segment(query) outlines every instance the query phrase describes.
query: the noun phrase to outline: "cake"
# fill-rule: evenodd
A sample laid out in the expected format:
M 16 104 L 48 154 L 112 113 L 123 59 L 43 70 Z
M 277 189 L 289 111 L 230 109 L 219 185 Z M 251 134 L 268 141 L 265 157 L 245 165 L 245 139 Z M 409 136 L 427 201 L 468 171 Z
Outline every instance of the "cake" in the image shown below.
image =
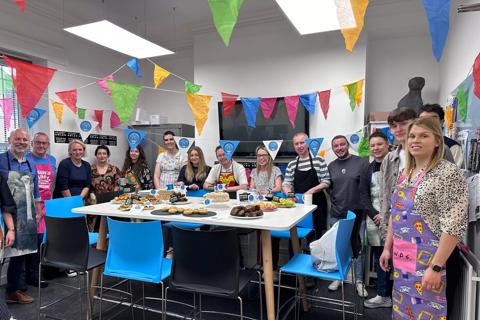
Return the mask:
M 172 190 L 158 190 L 156 197 L 159 201 L 166 201 L 170 200 L 170 196 L 175 192 Z
M 220 202 L 227 202 L 230 200 L 229 195 L 228 193 L 224 192 L 210 192 L 212 193 L 205 194 L 204 197 L 205 198 L 210 200 L 215 203 Z

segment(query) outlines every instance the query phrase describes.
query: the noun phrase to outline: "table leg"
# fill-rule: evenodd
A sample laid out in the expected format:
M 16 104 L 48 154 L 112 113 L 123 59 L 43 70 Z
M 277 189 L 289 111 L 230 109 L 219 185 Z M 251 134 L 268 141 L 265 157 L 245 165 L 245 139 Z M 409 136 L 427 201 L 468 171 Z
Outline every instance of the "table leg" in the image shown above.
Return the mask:
M 262 252 L 263 260 L 264 284 L 265 288 L 265 301 L 267 309 L 267 320 L 275 320 L 275 304 L 274 297 L 273 274 L 272 255 L 271 238 L 271 234 L 269 230 L 262 230 L 261 234 Z
M 96 247 L 98 250 L 102 250 L 104 251 L 106 250 L 106 246 L 107 224 L 105 215 L 100 217 L 100 222 L 98 238 Z M 92 286 L 98 286 L 100 272 L 100 268 L 96 268 L 92 271 L 91 280 L 90 296 L 92 308 L 92 310 L 94 305 L 94 301 L 93 297 L 95 296 L 95 287 Z
M 296 254 L 300 252 L 300 248 L 296 226 L 295 226 L 290 229 L 290 234 L 292 247 L 294 254 Z M 305 295 L 306 289 L 305 291 L 304 277 L 302 276 L 297 276 L 299 281 L 299 289 L 302 302 L 304 311 L 308 311 L 308 306 L 307 299 L 305 299 Z

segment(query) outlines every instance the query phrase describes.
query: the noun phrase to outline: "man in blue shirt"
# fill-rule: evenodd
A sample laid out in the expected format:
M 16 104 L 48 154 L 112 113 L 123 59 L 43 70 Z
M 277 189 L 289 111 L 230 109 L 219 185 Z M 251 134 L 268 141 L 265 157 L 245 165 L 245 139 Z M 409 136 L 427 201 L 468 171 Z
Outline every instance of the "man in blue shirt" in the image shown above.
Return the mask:
M 13 246 L 5 249 L 5 257 L 11 257 L 8 268 L 7 277 L 6 297 L 7 303 L 18 303 L 23 304 L 33 302 L 33 298 L 25 294 L 21 290 L 21 280 L 25 277 L 21 276 L 24 271 L 26 255 L 36 252 L 37 248 L 36 220 L 41 217 L 40 202 L 41 199 L 38 187 L 37 171 L 35 165 L 27 160 L 25 153 L 29 145 L 29 134 L 23 129 L 19 128 L 11 132 L 9 139 L 9 149 L 7 152 L 0 154 L 0 174 L 6 181 L 14 199 L 17 207 L 17 213 L 14 219 L 15 241 Z

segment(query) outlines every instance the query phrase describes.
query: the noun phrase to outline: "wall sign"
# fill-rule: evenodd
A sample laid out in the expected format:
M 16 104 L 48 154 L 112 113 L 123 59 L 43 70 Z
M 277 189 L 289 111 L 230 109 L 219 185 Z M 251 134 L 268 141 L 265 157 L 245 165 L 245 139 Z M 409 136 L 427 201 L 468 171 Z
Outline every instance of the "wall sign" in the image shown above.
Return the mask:
M 85 144 L 96 145 L 117 146 L 117 138 L 116 136 L 96 134 L 90 134 L 88 138 L 83 142 L 87 143 Z M 67 144 L 71 141 L 75 139 L 82 140 L 82 138 L 79 132 L 55 131 L 54 132 L 54 142 L 57 143 L 67 143 Z

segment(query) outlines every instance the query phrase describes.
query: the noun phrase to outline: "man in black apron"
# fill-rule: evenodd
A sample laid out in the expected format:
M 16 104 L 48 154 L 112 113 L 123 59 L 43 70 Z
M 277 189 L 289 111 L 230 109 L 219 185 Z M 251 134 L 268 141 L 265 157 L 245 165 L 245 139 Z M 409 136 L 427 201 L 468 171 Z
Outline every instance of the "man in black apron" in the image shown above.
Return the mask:
M 15 241 L 13 246 L 5 249 L 4 256 L 10 258 L 7 277 L 6 299 L 8 303 L 18 303 L 23 304 L 33 302 L 33 298 L 25 294 L 20 290 L 22 285 L 21 281 L 24 279 L 25 255 L 31 254 L 37 252 L 37 239 L 36 230 L 37 220 L 40 216 L 41 212 L 40 207 L 40 197 L 37 180 L 37 174 L 35 166 L 26 159 L 25 154 L 29 144 L 29 137 L 27 132 L 23 129 L 17 129 L 10 134 L 9 141 L 10 147 L 8 151 L 0 155 L 0 173 L 7 183 L 16 204 L 17 212 L 14 218 Z

